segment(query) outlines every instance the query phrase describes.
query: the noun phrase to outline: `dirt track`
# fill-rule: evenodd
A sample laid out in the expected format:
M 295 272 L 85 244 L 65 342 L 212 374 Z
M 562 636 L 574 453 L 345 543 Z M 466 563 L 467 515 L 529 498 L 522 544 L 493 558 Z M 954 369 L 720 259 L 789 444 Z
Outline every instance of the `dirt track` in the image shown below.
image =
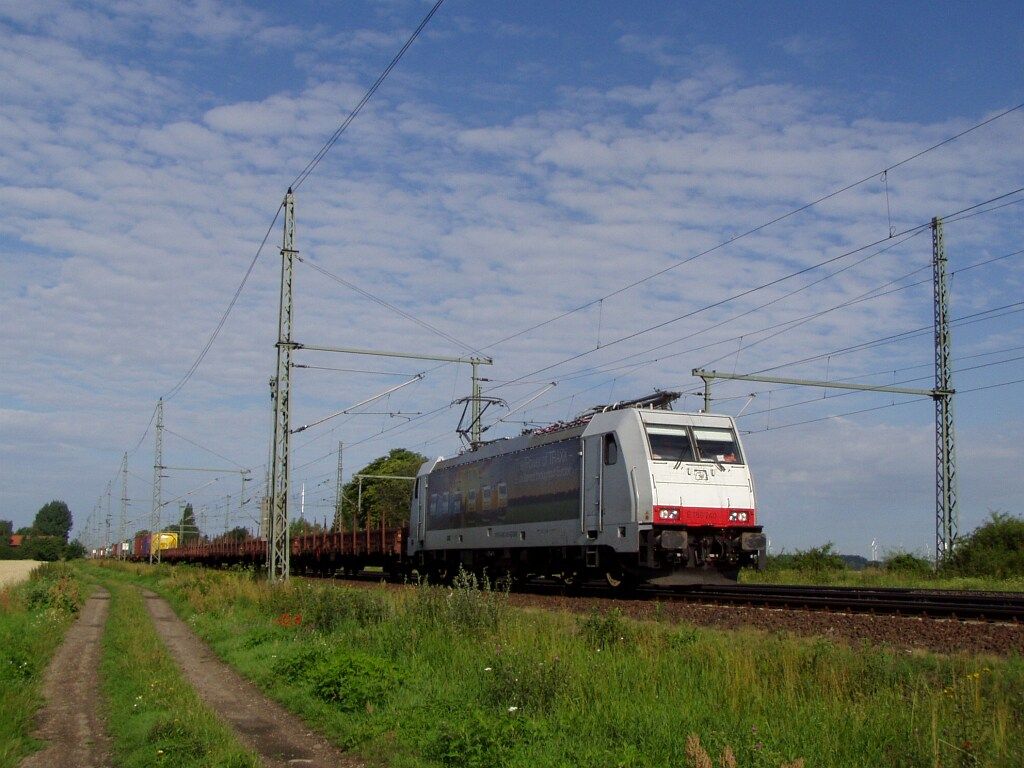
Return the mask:
M 299 719 L 265 696 L 239 674 L 217 659 L 209 647 L 202 643 L 174 613 L 168 603 L 154 593 L 144 590 L 147 607 L 157 632 L 197 693 L 238 736 L 244 744 L 257 752 L 265 765 L 274 768 L 288 768 L 299 765 L 315 768 L 362 768 L 362 763 L 344 755 L 320 735 L 314 732 Z
M 109 592 L 98 588 L 88 599 L 48 667 L 43 688 L 46 704 L 39 716 L 35 736 L 48 744 L 43 750 L 27 757 L 20 768 L 64 768 L 69 765 L 84 768 L 104 768 L 110 765 L 109 741 L 99 707 L 100 696 L 98 672 L 101 652 L 100 643 L 109 608 Z
M 41 562 L 32 560 L 2 560 L 0 563 L 0 588 L 7 586 L 11 586 L 27 579 L 30 573 L 33 569 L 41 564 Z

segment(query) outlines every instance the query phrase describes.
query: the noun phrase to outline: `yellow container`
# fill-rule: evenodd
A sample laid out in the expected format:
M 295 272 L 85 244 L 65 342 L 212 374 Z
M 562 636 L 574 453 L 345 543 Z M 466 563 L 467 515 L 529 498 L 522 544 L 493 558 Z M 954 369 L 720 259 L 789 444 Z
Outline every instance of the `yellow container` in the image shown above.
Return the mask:
M 171 532 L 162 532 L 151 535 L 152 551 L 159 551 L 176 548 L 178 544 L 178 534 Z

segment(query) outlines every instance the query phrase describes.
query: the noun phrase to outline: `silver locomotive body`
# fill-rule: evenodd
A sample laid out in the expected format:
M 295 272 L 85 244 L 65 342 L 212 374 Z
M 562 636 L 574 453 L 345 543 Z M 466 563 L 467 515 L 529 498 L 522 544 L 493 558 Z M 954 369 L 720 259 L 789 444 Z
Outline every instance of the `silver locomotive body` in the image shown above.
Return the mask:
M 698 583 L 736 578 L 740 566 L 763 563 L 765 538 L 757 524 L 753 486 L 732 417 L 634 408 L 595 413 L 584 423 L 491 443 L 457 457 L 426 462 L 419 471 L 412 498 L 407 552 L 416 568 L 438 580 L 450 576 L 458 567 L 527 579 L 538 576 L 559 577 L 568 582 L 600 576 L 613 585 L 643 582 L 662 584 Z

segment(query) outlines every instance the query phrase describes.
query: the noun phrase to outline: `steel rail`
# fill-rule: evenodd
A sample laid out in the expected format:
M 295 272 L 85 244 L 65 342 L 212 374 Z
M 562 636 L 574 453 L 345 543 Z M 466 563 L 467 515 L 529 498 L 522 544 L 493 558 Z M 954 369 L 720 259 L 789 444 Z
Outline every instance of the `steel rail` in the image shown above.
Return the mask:
M 779 585 L 703 585 L 682 589 L 641 589 L 635 594 L 671 601 L 742 605 L 771 608 L 813 610 L 967 620 L 1010 622 L 1024 622 L 1024 596 L 1019 593 L 1001 593 L 993 592 L 975 593 L 895 588 L 830 587 Z

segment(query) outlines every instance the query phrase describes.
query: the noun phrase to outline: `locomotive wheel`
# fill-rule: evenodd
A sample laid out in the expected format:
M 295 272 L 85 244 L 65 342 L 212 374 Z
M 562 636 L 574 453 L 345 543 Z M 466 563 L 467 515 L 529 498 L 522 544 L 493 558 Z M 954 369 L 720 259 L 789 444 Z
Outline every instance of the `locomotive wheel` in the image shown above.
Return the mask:
M 636 585 L 636 580 L 631 574 L 618 567 L 605 570 L 605 580 L 608 586 L 617 592 L 624 592 L 632 590 Z

